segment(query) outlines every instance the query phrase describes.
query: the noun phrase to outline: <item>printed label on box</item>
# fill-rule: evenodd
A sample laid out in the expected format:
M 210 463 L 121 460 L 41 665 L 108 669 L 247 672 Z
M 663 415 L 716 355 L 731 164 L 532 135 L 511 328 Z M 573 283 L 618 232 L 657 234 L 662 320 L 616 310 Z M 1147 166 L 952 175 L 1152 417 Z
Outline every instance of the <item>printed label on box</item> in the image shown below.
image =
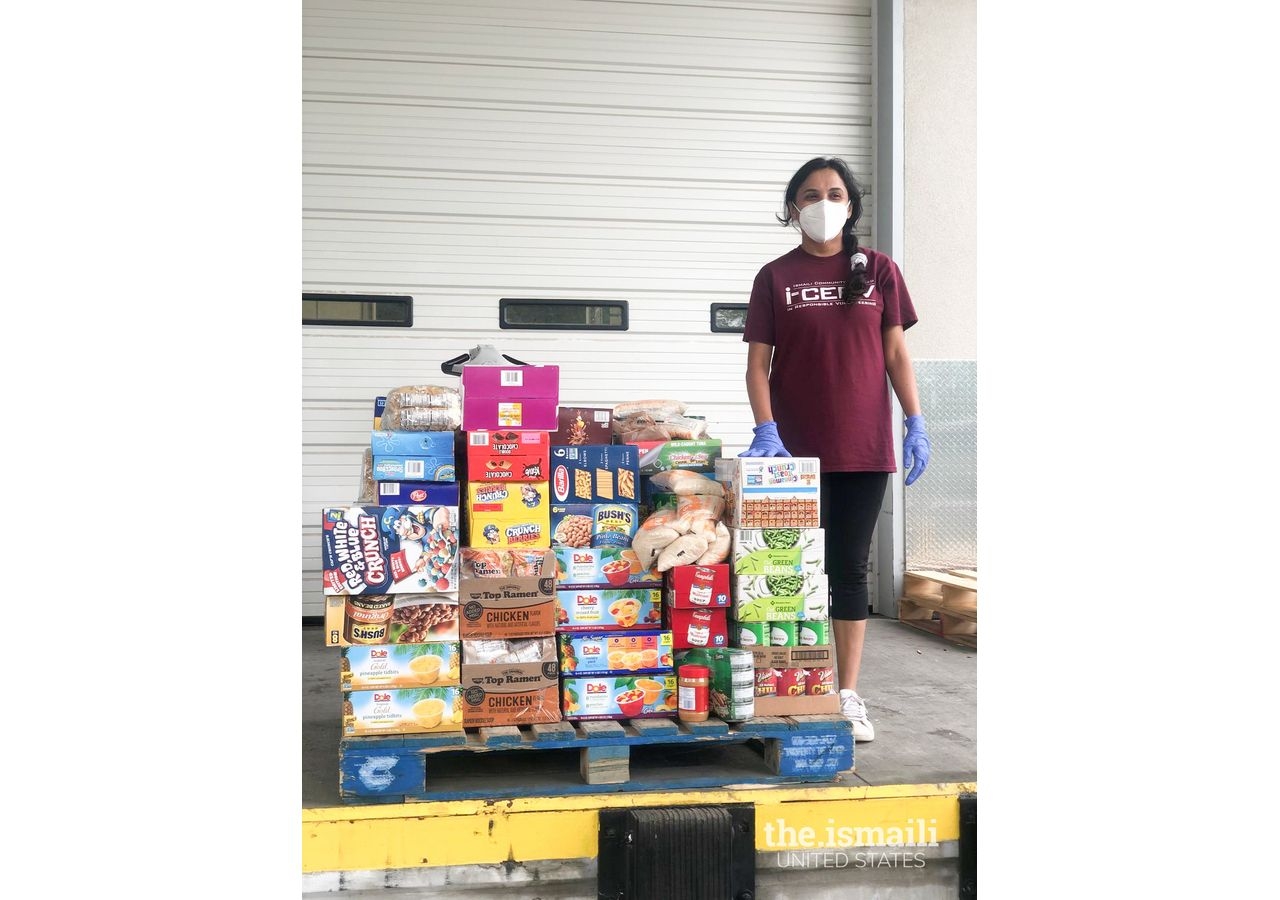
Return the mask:
M 374 506 L 324 509 L 322 527 L 322 580 L 325 594 L 368 594 L 455 592 L 458 586 L 458 512 L 456 507 L 411 506 Z
M 743 458 L 734 457 L 717 460 L 714 477 L 726 487 L 726 522 L 731 528 L 803 528 L 820 526 L 820 461 L 816 458 Z
M 736 575 L 776 575 L 801 574 L 806 571 L 825 572 L 825 535 L 823 529 L 778 528 L 774 529 L 730 529 L 732 544 L 732 572 Z
M 661 621 L 661 589 L 603 589 L 578 587 L 557 590 L 556 631 L 587 631 L 605 629 L 655 628 Z
M 467 457 L 467 477 L 470 482 L 491 481 L 512 481 L 545 482 L 549 477 L 549 445 L 546 433 L 538 431 L 499 431 L 474 431 L 468 435 Z
M 828 581 L 826 574 L 807 571 L 801 574 L 750 576 L 734 576 L 734 618 L 741 622 L 794 621 L 809 619 L 827 619 L 829 602 Z
M 729 646 L 727 609 L 696 609 L 668 608 L 667 612 L 673 637 L 673 645 L 676 650 L 694 648 L 721 648 Z
M 559 635 L 560 659 L 561 671 L 565 674 L 618 674 L 672 671 L 672 633 L 664 630 L 647 631 L 564 633 Z
M 423 457 L 388 455 L 380 455 L 375 453 L 373 459 L 373 476 L 376 481 L 428 481 L 447 482 L 456 480 L 456 471 L 453 457 Z
M 575 548 L 596 547 L 630 548 L 639 523 L 639 504 L 629 503 L 610 503 L 606 504 L 552 504 L 550 514 L 551 546 Z
M 561 587 L 582 586 L 596 587 L 648 586 L 660 586 L 663 582 L 663 575 L 654 568 L 644 570 L 637 554 L 629 548 L 584 548 L 554 547 L 557 565 L 557 579 Z
M 655 717 L 673 717 L 677 714 L 676 677 L 669 675 L 641 675 L 637 676 L 592 676 L 564 677 L 562 684 L 563 718 L 570 720 L 650 718 Z
M 626 445 L 553 446 L 550 455 L 552 496 L 560 503 L 622 501 L 639 503 L 638 474 L 636 448 Z
M 421 431 L 415 432 L 375 430 L 371 434 L 371 447 L 375 455 L 438 458 L 452 461 L 454 457 L 455 431 Z
M 434 686 L 456 686 L 459 682 L 459 642 L 437 642 L 380 646 L 353 646 L 342 650 L 340 685 L 343 690 L 359 690 L 377 688 L 404 688 Z
M 447 731 L 460 731 L 464 728 L 461 696 L 458 688 L 450 687 L 353 691 L 344 697 L 343 734 L 348 736 L 378 734 L 407 733 L 427 733 Z
M 650 475 L 658 472 L 679 469 L 712 474 L 722 453 L 722 442 L 718 439 L 699 439 L 695 440 L 652 441 L 629 442 L 639 450 L 639 470 L 641 475 Z
M 377 499 L 381 506 L 404 505 L 420 505 L 458 507 L 460 494 L 458 482 L 379 481 L 375 483 Z

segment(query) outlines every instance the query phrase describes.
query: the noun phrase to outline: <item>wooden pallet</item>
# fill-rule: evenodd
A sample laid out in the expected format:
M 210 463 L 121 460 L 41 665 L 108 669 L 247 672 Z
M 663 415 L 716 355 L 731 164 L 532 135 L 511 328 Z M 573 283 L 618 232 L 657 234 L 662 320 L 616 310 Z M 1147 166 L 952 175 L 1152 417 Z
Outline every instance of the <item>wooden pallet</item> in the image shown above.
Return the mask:
M 702 723 L 687 723 L 672 719 L 573 722 L 488 728 L 442 734 L 373 736 L 341 739 L 339 751 L 340 795 L 345 804 L 467 799 L 506 799 L 532 795 L 680 789 L 831 781 L 853 768 L 853 740 L 848 720 L 840 716 L 759 717 L 742 723 L 728 723 L 713 717 Z M 715 751 L 699 762 L 693 757 L 702 750 Z
M 977 572 L 969 569 L 953 569 L 948 571 L 926 570 L 904 572 L 903 595 L 898 602 L 900 621 L 911 626 L 967 647 L 977 648 Z

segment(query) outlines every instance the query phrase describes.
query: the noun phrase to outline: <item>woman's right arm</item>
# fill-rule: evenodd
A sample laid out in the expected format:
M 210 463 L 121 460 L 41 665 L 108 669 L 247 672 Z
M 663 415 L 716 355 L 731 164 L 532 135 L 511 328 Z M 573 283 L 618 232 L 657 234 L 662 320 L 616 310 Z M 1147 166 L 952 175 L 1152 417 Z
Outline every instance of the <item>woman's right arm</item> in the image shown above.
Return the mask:
M 773 345 L 759 342 L 749 342 L 746 372 L 746 383 L 748 396 L 756 424 L 759 425 L 773 419 L 769 382 L 768 382 L 773 351 Z

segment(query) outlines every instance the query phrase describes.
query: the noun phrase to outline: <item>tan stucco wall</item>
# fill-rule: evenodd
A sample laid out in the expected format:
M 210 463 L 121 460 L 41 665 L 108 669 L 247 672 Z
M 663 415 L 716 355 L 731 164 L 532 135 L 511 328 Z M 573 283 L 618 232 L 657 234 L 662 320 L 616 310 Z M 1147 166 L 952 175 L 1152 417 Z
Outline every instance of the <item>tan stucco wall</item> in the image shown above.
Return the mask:
M 904 199 L 902 269 L 921 320 L 909 333 L 909 348 L 914 359 L 976 359 L 977 240 L 976 95 L 977 55 L 976 0 L 903 0 L 904 109 Z

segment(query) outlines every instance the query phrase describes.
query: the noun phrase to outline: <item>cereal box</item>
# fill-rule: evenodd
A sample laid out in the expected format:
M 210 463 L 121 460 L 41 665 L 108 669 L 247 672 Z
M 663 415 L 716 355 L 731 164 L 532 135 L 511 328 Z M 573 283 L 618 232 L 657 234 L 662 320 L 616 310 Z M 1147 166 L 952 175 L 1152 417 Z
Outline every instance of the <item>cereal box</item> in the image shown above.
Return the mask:
M 448 642 L 349 647 L 342 650 L 340 674 L 340 685 L 343 690 L 357 690 L 377 688 L 403 688 L 433 686 L 442 687 L 458 685 L 460 664 L 459 642 Z
M 666 613 L 673 638 L 673 647 L 677 650 L 693 648 L 720 648 L 729 646 L 727 609 L 702 609 L 672 608 L 668 607 Z
M 825 571 L 825 535 L 823 529 L 778 528 L 774 529 L 731 529 L 731 547 L 732 573 L 736 575 L 783 575 Z
M 727 563 L 703 566 L 693 565 L 676 566 L 668 570 L 665 577 L 666 589 L 665 600 L 669 606 L 683 609 L 716 607 L 721 608 L 730 606 L 730 567 Z
M 558 664 L 554 658 L 541 662 L 494 664 L 463 664 L 462 671 L 463 722 L 465 727 L 477 727 L 553 723 L 561 720 Z
M 381 455 L 375 452 L 373 458 L 373 476 L 375 481 L 456 481 L 456 472 L 454 458 L 452 454 L 447 457 L 432 457 L 401 455 Z
M 740 622 L 793 621 L 828 618 L 828 581 L 825 573 L 808 571 L 801 574 L 747 576 L 734 576 L 734 618 Z
M 550 517 L 547 482 L 508 483 L 502 482 L 469 482 L 467 488 L 467 543 L 472 548 L 505 548 L 546 547 L 551 543 Z
M 725 521 L 728 526 L 739 528 L 807 528 L 820 526 L 820 461 L 816 458 L 751 458 L 731 457 L 717 460 L 714 477 L 724 485 L 726 497 Z
M 639 507 L 634 503 L 570 504 L 552 504 L 550 512 L 551 542 L 552 547 L 587 548 L 629 548 L 639 525 Z
M 344 697 L 343 734 L 349 736 L 383 734 L 425 733 L 463 730 L 462 698 L 458 687 L 432 687 L 407 689 L 380 689 L 349 692 Z
M 378 504 L 384 506 L 421 504 L 419 505 L 460 507 L 459 485 L 456 481 L 446 482 L 412 481 L 375 481 L 375 498 Z
M 492 481 L 545 482 L 550 478 L 548 463 L 550 445 L 547 432 L 537 431 L 498 430 L 469 432 L 467 436 L 467 480 L 473 482 Z
M 607 589 L 579 587 L 557 590 L 556 631 L 586 631 L 661 627 L 661 589 L 647 588 Z
M 363 506 L 324 509 L 322 523 L 322 581 L 325 594 L 376 594 L 450 592 L 458 589 L 457 553 L 459 544 L 458 507 L 409 505 L 405 506 Z
M 389 644 L 457 641 L 459 637 L 459 610 L 457 594 L 407 594 L 381 595 L 326 595 L 325 624 L 326 646 L 341 647 L 356 645 L 384 645 Z
M 612 408 L 571 407 L 561 406 L 558 409 L 558 428 L 551 436 L 551 445 L 572 446 L 604 444 L 611 444 L 613 439 L 611 427 Z
M 630 442 L 639 452 L 639 468 L 641 476 L 674 469 L 683 469 L 696 472 L 711 473 L 715 471 L 716 461 L 721 458 L 722 442 L 718 439 L 700 439 L 696 440 L 648 441 Z
M 635 676 L 588 676 L 566 677 L 562 679 L 562 708 L 565 720 L 622 719 L 672 717 L 677 715 L 676 679 L 675 675 L 639 675 Z
M 553 547 L 557 564 L 557 579 L 560 587 L 581 586 L 601 587 L 648 586 L 660 586 L 663 582 L 663 575 L 654 568 L 644 570 L 637 554 L 629 548 L 585 548 Z
M 371 434 L 371 446 L 375 455 L 446 458 L 453 462 L 455 454 L 455 431 L 398 431 L 374 430 Z
M 605 445 L 559 446 L 552 445 L 550 456 L 552 497 L 558 503 L 591 502 L 621 502 L 639 503 L 640 497 L 636 447 L 628 445 Z
M 468 431 L 520 428 L 551 432 L 557 428 L 557 412 L 559 396 L 559 366 L 507 366 L 467 365 L 462 368 L 461 383 L 462 405 L 462 430 Z
M 672 633 L 665 630 L 641 630 L 643 631 L 564 633 L 558 635 L 560 654 L 560 667 L 563 674 L 622 674 L 646 672 L 670 672 L 672 668 Z

